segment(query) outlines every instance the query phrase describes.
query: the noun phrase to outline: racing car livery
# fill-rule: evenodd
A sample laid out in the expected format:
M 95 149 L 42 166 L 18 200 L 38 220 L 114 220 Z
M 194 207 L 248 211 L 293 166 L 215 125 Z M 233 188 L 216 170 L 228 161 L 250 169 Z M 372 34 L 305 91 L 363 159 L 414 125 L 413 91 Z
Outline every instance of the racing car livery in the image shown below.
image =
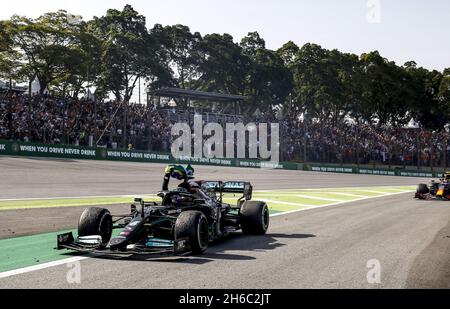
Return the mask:
M 442 178 L 437 181 L 433 180 L 431 181 L 430 185 L 424 184 L 419 184 L 416 191 L 415 198 L 420 199 L 435 199 L 450 200 L 450 172 L 444 173 Z
M 92 253 L 118 255 L 149 254 L 183 254 L 187 253 L 202 254 L 207 248 L 209 243 L 225 237 L 231 233 L 240 230 L 245 234 L 262 235 L 266 233 L 269 225 L 269 210 L 266 202 L 252 201 L 252 186 L 249 182 L 233 181 L 229 182 L 215 181 L 196 181 L 189 184 L 197 189 L 188 190 L 183 187 L 179 187 L 174 190 L 158 192 L 161 202 L 147 202 L 142 199 L 135 199 L 129 214 L 111 214 L 108 209 L 93 207 L 85 209 L 79 220 L 78 227 L 78 237 L 75 239 L 72 233 L 65 233 L 57 236 L 57 249 L 67 249 Z M 232 205 L 223 202 L 223 196 L 227 193 L 242 193 L 236 204 Z M 113 229 L 123 229 L 116 237 L 112 237 Z

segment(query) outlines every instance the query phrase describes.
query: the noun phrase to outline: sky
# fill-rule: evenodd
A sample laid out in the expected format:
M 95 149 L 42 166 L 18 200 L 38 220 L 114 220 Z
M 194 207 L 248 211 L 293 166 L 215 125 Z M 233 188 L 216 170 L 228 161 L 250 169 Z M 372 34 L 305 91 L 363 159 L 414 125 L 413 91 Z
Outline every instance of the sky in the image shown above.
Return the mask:
M 183 24 L 202 34 L 215 33 L 230 33 L 237 42 L 249 32 L 256 31 L 265 39 L 267 48 L 277 49 L 290 40 L 301 46 L 309 42 L 318 44 L 325 48 L 360 54 L 377 49 L 385 57 L 401 65 L 413 59 L 420 66 L 441 71 L 445 68 L 450 68 L 450 0 L 278 0 L 99 0 L 80 0 L 76 1 L 58 0 L 9 0 L 1 3 L 0 19 L 8 19 L 14 14 L 36 17 L 46 12 L 64 9 L 74 14 L 83 16 L 84 20 L 104 15 L 108 8 L 122 9 L 125 4 L 130 4 L 141 14 L 146 16 L 148 27 L 152 27 L 156 22 L 164 25 Z

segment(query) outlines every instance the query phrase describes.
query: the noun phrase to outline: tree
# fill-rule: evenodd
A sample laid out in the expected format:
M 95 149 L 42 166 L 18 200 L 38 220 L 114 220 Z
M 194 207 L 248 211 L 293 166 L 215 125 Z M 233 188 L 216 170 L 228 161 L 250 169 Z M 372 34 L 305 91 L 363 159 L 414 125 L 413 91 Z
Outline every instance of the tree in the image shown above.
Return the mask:
M 409 84 L 411 91 L 409 105 L 411 116 L 425 128 L 434 130 L 443 128 L 449 121 L 449 107 L 443 100 L 439 98 L 440 89 L 442 85 L 443 77 L 442 73 L 435 71 L 431 71 L 417 66 L 415 62 L 408 62 L 403 67 L 408 76 Z
M 290 41 L 289 41 L 276 51 L 283 61 L 286 67 L 290 68 L 294 65 L 295 61 L 296 58 L 300 49 L 294 42 Z
M 402 71 L 394 62 L 390 62 L 386 59 L 380 56 L 379 52 L 376 51 L 361 55 L 361 60 L 364 72 L 363 97 L 368 103 L 366 106 L 372 116 L 371 120 L 376 120 L 379 126 L 387 124 L 399 126 L 406 124 L 409 120 L 409 116 L 408 112 L 409 106 L 408 99 L 405 95 L 407 91 L 406 75 Z
M 199 88 L 206 91 L 212 91 L 236 94 L 243 94 L 245 90 L 245 79 L 250 65 L 248 57 L 245 57 L 242 52 L 242 48 L 237 44 L 233 42 L 233 37 L 228 34 L 211 34 L 205 36 L 202 41 L 199 48 L 201 55 L 201 60 L 199 66 L 200 77 L 195 84 L 195 88 Z
M 441 82 L 439 89 L 438 96 L 442 106 L 445 106 L 445 110 L 447 111 L 448 117 L 450 117 L 450 68 L 448 68 L 443 71 L 443 74 Z
M 95 35 L 102 41 L 101 70 L 101 74 L 98 85 L 101 89 L 105 89 L 112 92 L 118 101 L 129 102 L 137 83 L 140 78 L 145 78 L 149 79 L 164 75 L 163 59 L 163 55 L 162 51 L 149 32 L 146 27 L 146 21 L 144 16 L 138 14 L 130 5 L 126 5 L 122 11 L 112 9 L 108 10 L 105 16 L 98 18 L 94 18 L 92 29 L 94 35 Z
M 273 107 L 286 103 L 286 99 L 292 89 L 292 75 L 288 68 L 284 65 L 283 59 L 275 52 L 265 48 L 265 41 L 261 38 L 257 32 L 252 32 L 241 40 L 241 45 L 244 55 L 249 58 L 250 64 L 247 74 L 246 83 L 246 94 L 252 104 L 253 109 L 258 108 L 264 110 L 272 109 Z
M 246 54 L 252 56 L 256 56 L 256 54 L 259 50 L 263 50 L 267 48 L 266 47 L 265 40 L 261 38 L 258 32 L 249 32 L 246 37 L 245 37 L 241 40 L 240 45 Z
M 299 107 L 299 111 L 310 116 L 309 118 L 315 118 L 324 121 L 341 116 L 343 100 L 343 86 L 338 74 L 339 66 L 338 51 L 331 52 L 318 45 L 307 43 L 299 51 L 292 66 L 292 70 L 294 78 L 294 85 L 296 97 L 296 101 Z
M 76 98 L 81 93 L 86 93 L 88 89 L 97 83 L 100 74 L 101 62 L 101 41 L 90 32 L 91 22 L 79 22 L 80 30 L 75 37 L 71 52 L 66 54 L 64 58 L 64 73 L 50 83 L 52 92 L 55 92 L 64 97 L 70 94 Z M 100 95 L 100 99 L 104 97 Z
M 52 13 L 47 13 L 36 19 L 32 19 L 15 15 L 9 20 L 3 22 L 4 31 L 11 41 L 11 45 L 16 54 L 6 59 L 11 60 L 15 57 L 19 57 L 17 70 L 18 74 L 17 78 L 24 77 L 30 79 L 30 83 L 36 76 L 39 82 L 41 93 L 45 91 L 53 81 L 57 80 L 67 73 L 67 69 L 73 67 L 79 63 L 71 63 L 69 62 L 77 59 L 76 43 L 77 37 L 81 31 L 79 23 L 75 22 L 74 16 L 62 10 Z
M 342 87 L 342 98 L 345 112 L 343 114 L 344 117 L 349 116 L 356 120 L 357 123 L 366 122 L 370 122 L 374 113 L 369 107 L 370 103 L 363 98 L 363 93 L 365 78 L 364 72 L 358 56 L 354 54 L 345 54 L 340 54 L 340 66 L 338 70 L 338 77 Z
M 19 66 L 20 54 L 13 49 L 13 43 L 9 33 L 7 32 L 6 23 L 5 21 L 0 21 L 0 77 L 10 80 L 18 78 L 17 73 L 18 73 L 17 69 Z
M 177 86 L 185 89 L 191 82 L 199 77 L 199 73 L 198 70 L 201 58 L 200 57 L 199 47 L 202 38 L 199 32 L 191 33 L 189 27 L 182 25 L 176 25 L 172 26 L 163 27 L 159 37 L 168 53 L 169 65 L 175 72 L 174 76 Z M 156 25 L 154 29 L 158 27 L 160 25 Z

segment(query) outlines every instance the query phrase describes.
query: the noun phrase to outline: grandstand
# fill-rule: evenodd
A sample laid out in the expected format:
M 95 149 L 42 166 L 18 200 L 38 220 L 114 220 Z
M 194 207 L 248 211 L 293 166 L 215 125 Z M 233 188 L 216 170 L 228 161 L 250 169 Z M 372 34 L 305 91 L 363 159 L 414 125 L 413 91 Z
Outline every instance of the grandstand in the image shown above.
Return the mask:
M 247 115 L 218 113 L 214 106 L 220 106 L 222 111 L 230 108 L 227 102 L 235 101 L 239 104 L 245 104 L 245 97 L 228 97 L 212 93 L 202 106 L 201 101 L 205 99 L 204 93 L 190 92 L 188 97 L 183 94 L 174 95 L 165 91 L 155 92 L 150 97 L 148 106 L 137 104 L 130 104 L 126 110 L 118 103 L 113 101 L 96 102 L 86 99 L 63 98 L 46 95 L 35 95 L 31 97 L 21 91 L 4 91 L 0 96 L 0 139 L 62 144 L 93 146 L 92 141 L 99 137 L 98 147 L 127 148 L 131 144 L 133 149 L 165 151 L 169 151 L 171 142 L 171 125 L 180 121 L 191 123 L 195 113 L 203 115 L 204 122 L 217 122 L 221 123 L 238 122 L 272 122 L 276 118 L 273 112 L 257 115 Z M 286 161 L 342 164 L 396 166 L 400 168 L 414 167 L 425 168 L 447 168 L 450 151 L 450 135 L 448 131 L 431 131 L 418 128 L 397 129 L 366 124 L 309 123 L 287 116 L 280 120 L 280 144 L 281 158 Z M 172 95 L 180 102 L 177 106 L 169 106 Z M 188 107 L 183 107 L 181 100 L 186 100 Z M 128 117 L 123 117 L 126 111 Z M 113 117 L 116 112 L 118 116 Z

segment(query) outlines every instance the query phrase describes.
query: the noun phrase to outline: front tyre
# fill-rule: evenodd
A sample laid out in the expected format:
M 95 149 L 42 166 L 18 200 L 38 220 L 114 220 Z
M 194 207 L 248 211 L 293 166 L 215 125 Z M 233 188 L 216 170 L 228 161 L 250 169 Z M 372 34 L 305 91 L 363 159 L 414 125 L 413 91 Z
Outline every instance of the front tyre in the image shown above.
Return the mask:
M 78 227 L 78 236 L 88 236 L 99 235 L 102 239 L 102 243 L 100 244 L 100 248 L 106 247 L 111 238 L 113 226 L 111 213 L 107 209 L 92 207 L 84 210 L 79 220 Z
M 265 202 L 257 201 L 247 201 L 242 204 L 240 211 L 240 221 L 242 230 L 244 234 L 251 235 L 262 235 L 266 234 L 269 226 L 269 210 L 267 205 Z
M 430 190 L 426 184 L 419 184 L 417 188 L 417 191 L 415 191 L 419 194 L 426 194 L 430 193 Z
M 179 215 L 175 224 L 175 239 L 188 238 L 190 246 L 192 253 L 197 254 L 201 254 L 205 252 L 208 246 L 209 238 L 209 231 L 208 222 L 206 216 L 202 212 L 198 211 L 184 211 Z

